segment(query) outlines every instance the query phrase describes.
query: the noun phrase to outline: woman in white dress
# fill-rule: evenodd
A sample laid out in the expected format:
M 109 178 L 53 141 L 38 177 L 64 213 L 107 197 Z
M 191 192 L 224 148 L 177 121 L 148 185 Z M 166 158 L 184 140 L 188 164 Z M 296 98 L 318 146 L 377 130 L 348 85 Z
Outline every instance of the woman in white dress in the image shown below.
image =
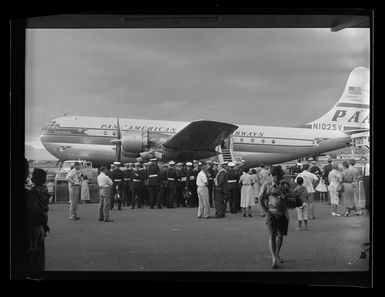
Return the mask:
M 240 178 L 239 183 L 241 187 L 241 205 L 243 212 L 243 216 L 246 217 L 246 213 L 248 210 L 248 216 L 252 218 L 251 211 L 251 207 L 255 205 L 254 198 L 252 170 L 250 168 L 249 173 L 244 172 L 242 176 Z
M 332 208 L 332 215 L 335 216 L 342 216 L 337 212 L 337 208 L 339 204 L 339 197 L 340 193 L 337 191 L 338 187 L 341 182 L 341 174 L 338 169 L 339 169 L 339 165 L 337 163 L 333 163 L 333 168 L 330 172 L 328 176 L 330 197 Z
M 89 203 L 90 199 L 89 186 L 88 182 L 89 183 L 88 179 L 86 175 L 84 175 L 81 181 L 81 201 L 84 203 Z
M 259 177 L 257 173 L 256 169 L 252 169 L 252 173 L 253 189 L 253 196 L 255 201 L 257 203 L 260 190 L 260 182 Z
M 324 202 L 326 201 L 326 197 L 328 190 L 324 180 L 325 178 L 322 174 L 320 177 L 320 181 L 316 187 L 315 190 L 319 193 L 320 197 L 320 202 Z

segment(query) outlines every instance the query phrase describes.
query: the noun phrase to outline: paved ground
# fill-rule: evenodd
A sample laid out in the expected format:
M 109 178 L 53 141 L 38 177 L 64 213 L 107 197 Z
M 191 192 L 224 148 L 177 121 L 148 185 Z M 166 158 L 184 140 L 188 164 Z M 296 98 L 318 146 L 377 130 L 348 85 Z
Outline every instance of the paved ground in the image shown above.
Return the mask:
M 51 230 L 46 239 L 46 270 L 51 271 L 271 271 L 271 258 L 267 243 L 267 232 L 264 218 L 258 216 L 259 210 L 256 205 L 253 210 L 253 218 L 245 218 L 240 214 L 227 214 L 226 218 L 218 219 L 196 219 L 197 208 L 157 209 L 131 209 L 127 207 L 120 211 L 115 210 L 111 212 L 112 223 L 98 222 L 98 204 L 79 205 L 78 209 L 79 221 L 68 221 L 68 205 L 62 204 L 50 205 L 49 222 Z M 294 231 L 297 224 L 295 211 L 290 211 L 291 218 L 288 235 L 284 240 L 281 257 L 286 260 L 277 271 L 363 271 L 369 269 L 369 260 L 357 259 L 363 243 L 369 241 L 369 216 L 333 217 L 329 213 L 330 206 L 316 202 L 316 220 L 309 220 L 309 231 Z

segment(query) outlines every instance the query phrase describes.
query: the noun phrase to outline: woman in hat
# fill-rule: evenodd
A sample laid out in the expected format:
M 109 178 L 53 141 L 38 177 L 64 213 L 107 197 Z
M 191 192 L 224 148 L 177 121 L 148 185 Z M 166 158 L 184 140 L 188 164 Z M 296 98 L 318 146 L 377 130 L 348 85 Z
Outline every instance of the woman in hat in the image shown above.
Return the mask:
M 245 169 L 243 174 L 240 178 L 239 183 L 241 187 L 241 205 L 243 212 L 243 216 L 246 217 L 246 214 L 248 210 L 248 217 L 252 217 L 251 211 L 251 207 L 255 205 L 254 198 L 252 170 L 250 169 L 247 174 Z

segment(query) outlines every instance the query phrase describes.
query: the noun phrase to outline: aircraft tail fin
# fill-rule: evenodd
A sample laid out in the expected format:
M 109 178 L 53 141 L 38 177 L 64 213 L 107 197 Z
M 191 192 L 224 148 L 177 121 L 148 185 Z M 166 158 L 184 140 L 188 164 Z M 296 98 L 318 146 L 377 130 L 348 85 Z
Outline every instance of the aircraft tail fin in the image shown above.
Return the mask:
M 369 129 L 369 96 L 370 92 L 369 77 L 369 70 L 364 67 L 356 67 L 351 71 L 346 85 L 344 91 L 339 100 L 328 112 L 316 120 L 306 124 L 313 129 L 324 130 L 336 130 L 345 131 L 352 130 Z

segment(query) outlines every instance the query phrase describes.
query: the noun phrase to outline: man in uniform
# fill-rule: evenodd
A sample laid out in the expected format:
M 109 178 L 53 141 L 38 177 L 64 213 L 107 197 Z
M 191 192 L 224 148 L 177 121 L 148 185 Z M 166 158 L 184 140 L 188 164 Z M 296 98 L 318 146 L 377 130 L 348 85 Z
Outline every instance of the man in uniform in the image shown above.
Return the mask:
M 239 182 L 239 177 L 237 172 L 235 169 L 235 163 L 231 162 L 227 164 L 229 168 L 228 171 L 228 187 L 229 193 L 228 200 L 230 209 L 230 213 L 235 214 L 237 211 L 238 207 L 237 203 L 239 203 L 239 185 L 238 180 Z
M 220 218 L 225 217 L 225 200 L 227 195 L 228 197 L 228 174 L 225 168 L 227 164 L 227 162 L 223 162 L 219 167 L 219 171 L 214 180 L 215 184 L 214 196 L 215 202 L 215 209 L 216 211 L 215 218 Z
M 129 165 L 129 163 L 125 163 L 124 166 L 125 166 L 125 170 L 123 172 L 123 183 L 122 187 L 123 197 L 123 206 L 129 206 L 131 203 L 131 196 L 130 181 L 131 173 Z
M 206 161 L 208 178 L 208 183 L 209 201 L 210 207 L 213 207 L 213 189 L 215 174 L 214 176 L 213 163 L 212 161 Z
M 143 194 L 144 182 L 143 174 L 141 174 L 140 169 L 140 163 L 138 162 L 134 164 L 134 169 L 131 175 L 130 184 L 131 182 L 132 198 L 132 209 L 136 208 L 135 207 L 135 198 L 137 198 L 138 209 L 139 208 L 143 208 L 142 205 Z
M 170 161 L 169 164 L 170 167 L 168 168 L 167 175 L 168 184 L 167 193 L 167 208 L 174 208 L 175 200 L 176 188 L 176 184 L 177 174 L 175 168 L 175 163 L 174 161 Z
M 186 165 L 186 179 L 185 190 L 189 190 L 192 194 L 193 195 L 193 191 L 195 190 L 196 181 L 192 167 L 192 163 L 191 162 L 187 162 Z M 187 202 L 187 206 L 189 207 L 193 207 L 193 197 L 192 195 L 188 200 Z
M 129 176 L 128 167 L 128 163 L 125 163 L 122 171 L 123 171 L 122 191 L 122 195 L 121 200 L 122 198 L 122 204 L 123 206 L 127 206 L 128 204 L 128 194 L 127 196 L 128 191 L 127 190 L 129 182 Z
M 144 181 L 143 196 L 143 204 L 147 206 L 149 206 L 150 205 L 149 200 L 149 194 L 148 181 L 148 177 L 147 173 L 148 163 L 144 162 L 142 165 L 142 169 L 140 171 Z
M 183 191 L 185 187 L 186 181 L 186 173 L 184 168 L 184 164 L 182 162 L 178 162 L 180 163 L 177 163 L 176 173 L 177 173 L 176 192 L 176 205 L 178 208 L 181 204 L 184 208 L 185 206 L 185 201 L 183 195 Z
M 193 160 L 193 167 L 194 183 L 193 200 L 193 205 L 194 207 L 198 206 L 198 198 L 197 191 L 196 180 L 198 175 L 200 171 L 200 162 L 196 160 Z
M 157 160 L 156 158 L 152 158 L 150 163 L 147 169 L 147 174 L 149 183 L 148 186 L 150 198 L 150 208 L 152 209 L 154 208 L 155 200 L 158 208 L 162 208 L 160 204 L 160 185 L 161 181 L 160 176 L 160 171 L 157 165 Z
M 161 174 L 160 172 L 161 180 L 160 193 L 161 193 L 160 197 L 163 206 L 166 207 L 167 205 L 167 187 L 169 186 L 166 186 L 168 182 L 167 179 L 168 164 L 166 163 L 161 166 Z
M 114 162 L 115 168 L 111 173 L 111 178 L 113 182 L 112 190 L 111 199 L 110 209 L 112 210 L 114 206 L 115 199 L 114 199 L 116 194 L 118 194 L 117 201 L 118 206 L 118 210 L 121 210 L 121 205 L 122 189 L 122 185 L 124 177 L 123 171 L 120 168 L 120 162 Z

